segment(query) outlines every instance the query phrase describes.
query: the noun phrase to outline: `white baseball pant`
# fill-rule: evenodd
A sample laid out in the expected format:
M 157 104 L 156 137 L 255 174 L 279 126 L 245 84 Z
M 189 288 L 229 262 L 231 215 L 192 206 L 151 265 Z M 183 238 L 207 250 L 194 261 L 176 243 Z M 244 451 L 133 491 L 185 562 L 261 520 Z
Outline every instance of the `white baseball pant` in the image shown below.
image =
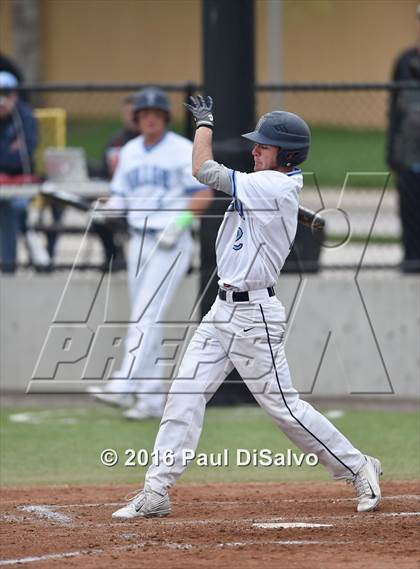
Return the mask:
M 134 393 L 139 396 L 138 407 L 146 412 L 162 414 L 166 397 L 162 390 L 162 368 L 156 364 L 162 349 L 162 328 L 159 323 L 171 302 L 178 287 L 190 267 L 192 252 L 192 239 L 189 232 L 184 232 L 173 249 L 163 250 L 157 247 L 156 235 L 147 233 L 143 235 L 135 233 L 130 237 L 128 259 L 128 280 L 130 304 L 130 326 L 125 340 L 123 360 L 119 371 L 113 374 L 113 379 L 108 382 L 108 390 L 118 393 Z
M 206 404 L 231 370 L 235 367 L 260 405 L 289 439 L 305 453 L 315 453 L 334 478 L 351 478 L 363 465 L 365 460 L 362 454 L 321 414 L 306 402 L 301 400 L 298 393 L 293 387 L 284 351 L 285 309 L 276 297 L 269 298 L 266 289 L 251 292 L 250 302 L 235 302 L 223 301 L 218 298 L 196 331 L 183 358 L 177 377 L 172 384 L 156 440 L 154 449 L 161 457 L 168 448 L 175 458 L 173 466 L 168 466 L 161 460 L 158 465 L 151 464 L 146 475 L 146 485 L 156 491 L 161 492 L 173 485 L 186 468 L 182 458 L 183 449 L 196 450 L 201 434 Z

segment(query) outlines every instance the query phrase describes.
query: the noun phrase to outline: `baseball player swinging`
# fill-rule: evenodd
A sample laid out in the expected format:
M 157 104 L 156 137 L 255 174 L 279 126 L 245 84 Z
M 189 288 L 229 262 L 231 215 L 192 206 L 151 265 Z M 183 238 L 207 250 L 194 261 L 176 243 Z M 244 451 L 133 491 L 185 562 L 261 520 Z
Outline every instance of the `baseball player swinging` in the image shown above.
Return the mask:
M 139 420 L 162 416 L 166 397 L 162 389 L 162 368 L 155 363 L 161 358 L 162 340 L 162 330 L 158 323 L 172 299 L 178 286 L 190 267 L 192 252 L 192 238 L 189 229 L 195 215 L 206 208 L 212 196 L 212 191 L 192 177 L 191 170 L 192 141 L 168 130 L 170 111 L 168 98 L 161 89 L 150 87 L 139 92 L 133 102 L 134 118 L 141 134 L 123 146 L 111 184 L 112 196 L 104 206 L 107 210 L 126 210 L 130 236 L 127 262 L 130 306 L 130 325 L 125 342 L 124 358 L 120 369 L 106 385 L 104 389 L 93 387 L 87 390 L 99 401 L 126 409 L 123 414 L 126 419 Z
M 193 150 L 193 175 L 202 183 L 231 195 L 233 200 L 225 215 L 217 237 L 216 252 L 220 290 L 212 308 L 202 321 L 190 343 L 170 392 L 155 443 L 155 454 L 170 449 L 175 459 L 169 466 L 161 462 L 148 468 L 144 489 L 125 506 L 114 513 L 113 518 L 159 517 L 169 514 L 171 509 L 168 491 L 186 468 L 182 449 L 196 449 L 200 438 L 206 404 L 234 365 L 259 404 L 293 443 L 305 453 L 314 453 L 335 479 L 346 479 L 356 488 L 358 512 L 366 512 L 376 509 L 381 499 L 379 480 L 381 469 L 379 460 L 362 454 L 322 415 L 306 402 L 302 401 L 292 384 L 283 344 L 285 309 L 274 293 L 274 288 L 296 232 L 299 193 L 303 185 L 303 178 L 299 166 L 307 157 L 310 144 L 310 131 L 305 121 L 295 114 L 280 111 L 270 112 L 261 117 L 254 132 L 242 135 L 253 142 L 254 172 L 250 174 L 234 171 L 214 161 L 212 152 L 213 104 L 211 98 L 193 97 L 189 109 L 197 122 Z

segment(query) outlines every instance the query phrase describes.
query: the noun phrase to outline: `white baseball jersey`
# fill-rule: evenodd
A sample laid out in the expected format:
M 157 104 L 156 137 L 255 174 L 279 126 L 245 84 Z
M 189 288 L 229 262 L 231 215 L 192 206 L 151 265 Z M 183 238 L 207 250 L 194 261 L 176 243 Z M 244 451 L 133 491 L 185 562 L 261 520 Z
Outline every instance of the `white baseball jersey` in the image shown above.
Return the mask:
M 186 208 L 192 193 L 206 188 L 191 175 L 192 151 L 192 143 L 187 139 L 172 132 L 165 132 L 164 136 L 154 145 L 150 147 L 145 146 L 143 135 L 137 137 L 127 143 L 121 150 L 119 162 L 111 183 L 111 190 L 113 195 L 125 198 L 126 209 L 128 210 L 128 222 L 131 227 L 143 230 L 147 218 L 147 229 L 161 230 Z
M 271 170 L 248 174 L 230 170 L 233 201 L 226 212 L 217 237 L 216 250 L 218 273 L 221 285 L 228 284 L 239 290 L 255 290 L 272 286 L 276 283 L 281 269 L 293 243 L 296 232 L 299 200 L 298 195 L 303 186 L 303 179 L 300 168 L 286 174 Z

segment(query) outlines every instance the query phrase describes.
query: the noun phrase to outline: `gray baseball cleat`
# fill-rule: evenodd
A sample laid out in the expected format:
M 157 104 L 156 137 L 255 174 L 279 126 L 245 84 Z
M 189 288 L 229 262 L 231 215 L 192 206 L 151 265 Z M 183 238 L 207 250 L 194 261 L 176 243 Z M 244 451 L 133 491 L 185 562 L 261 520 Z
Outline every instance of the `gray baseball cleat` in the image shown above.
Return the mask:
M 379 482 L 379 477 L 382 473 L 381 464 L 379 460 L 375 458 L 365 455 L 366 460 L 365 464 L 354 477 L 346 480 L 354 486 L 356 490 L 358 503 L 357 510 L 359 512 L 369 512 L 375 510 L 381 501 L 381 492 Z
M 168 493 L 161 494 L 150 489 L 143 488 L 126 506 L 119 509 L 112 514 L 112 517 L 116 519 L 131 519 L 139 517 L 149 518 L 156 517 L 166 517 L 171 511 L 171 507 Z
M 116 393 L 97 387 L 89 386 L 86 391 L 99 402 L 104 403 L 108 405 L 121 408 L 126 409 L 131 407 L 133 403 L 133 396 L 130 394 L 122 394 Z

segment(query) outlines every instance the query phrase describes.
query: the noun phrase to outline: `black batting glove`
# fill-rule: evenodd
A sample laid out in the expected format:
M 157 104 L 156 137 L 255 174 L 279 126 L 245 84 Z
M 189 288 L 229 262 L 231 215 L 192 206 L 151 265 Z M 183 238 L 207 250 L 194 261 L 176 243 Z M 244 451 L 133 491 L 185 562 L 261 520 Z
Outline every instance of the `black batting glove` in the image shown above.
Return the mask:
M 186 104 L 184 103 L 186 107 L 192 114 L 196 123 L 196 128 L 203 126 L 213 129 L 214 123 L 213 112 L 213 101 L 212 97 L 208 96 L 205 98 L 199 94 L 197 97 L 190 97 L 191 104 Z

